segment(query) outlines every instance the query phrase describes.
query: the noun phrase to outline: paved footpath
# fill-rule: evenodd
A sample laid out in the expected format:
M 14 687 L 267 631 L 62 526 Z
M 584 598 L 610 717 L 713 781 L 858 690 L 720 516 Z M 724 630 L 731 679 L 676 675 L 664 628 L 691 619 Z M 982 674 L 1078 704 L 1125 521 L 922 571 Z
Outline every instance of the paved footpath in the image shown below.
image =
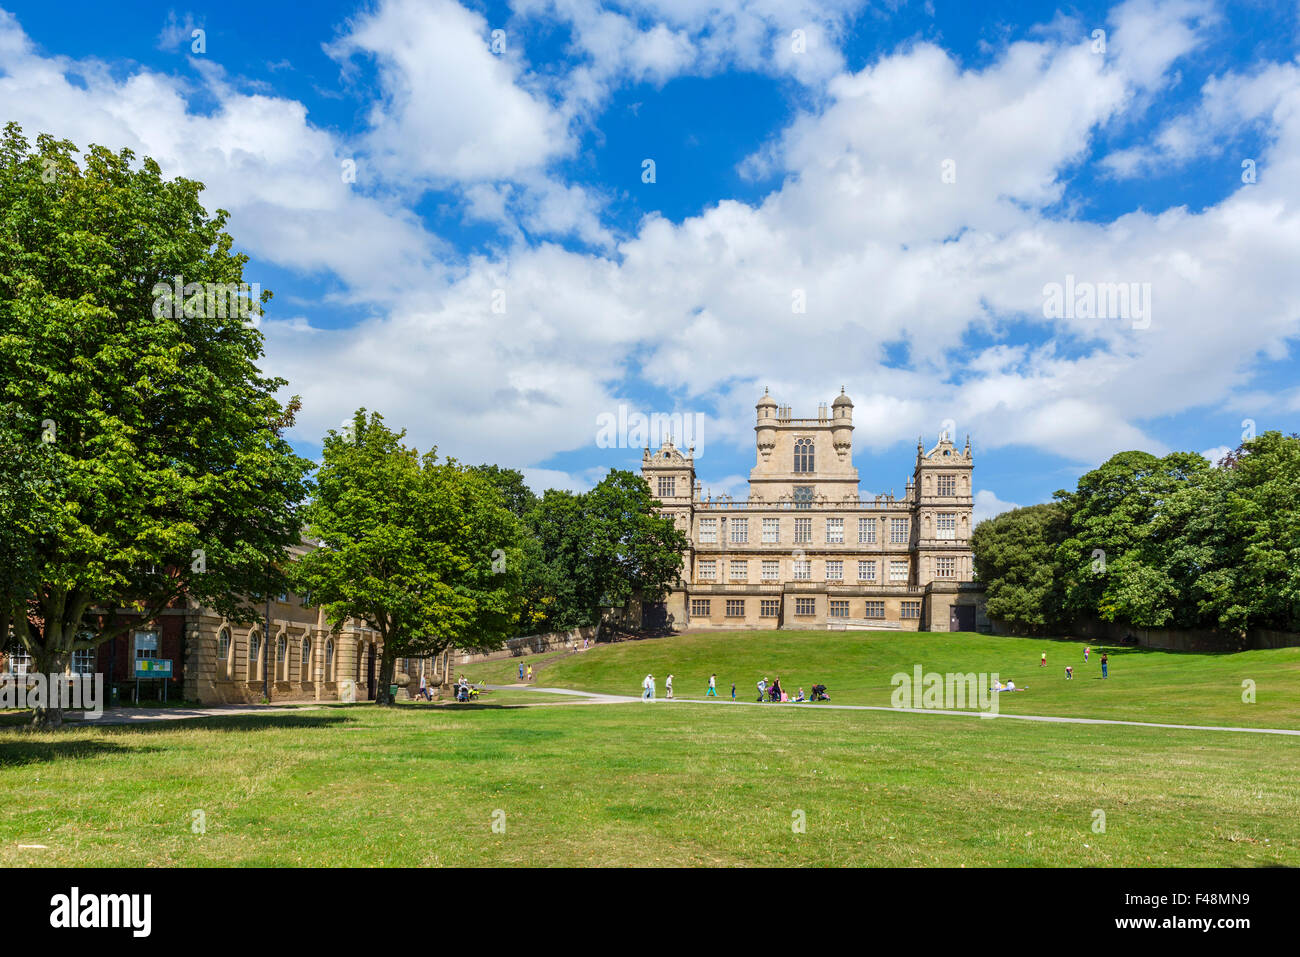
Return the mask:
M 999 713 L 995 715 L 982 712 L 932 709 L 920 709 L 805 702 L 794 707 L 807 706 L 808 710 L 837 710 L 903 712 L 915 714 L 961 716 L 990 720 L 994 718 L 1056 723 L 1128 726 L 1185 730 L 1231 732 L 1300 736 L 1300 729 L 1285 729 L 1172 724 L 1108 719 Z M 578 696 L 592 703 L 624 703 L 641 701 L 640 696 L 601 694 L 556 688 L 535 687 L 524 685 L 489 686 L 488 690 L 526 690 L 555 695 Z M 656 697 L 655 703 L 733 704 L 752 707 L 773 708 L 789 708 L 793 703 L 776 704 L 724 699 L 666 698 Z
M 311 708 L 311 703 L 295 707 L 284 707 L 265 705 L 219 706 L 200 708 L 171 707 L 161 708 L 117 708 L 105 710 L 98 718 L 88 716 L 79 721 L 67 722 L 65 726 L 70 727 L 79 724 L 110 725 L 124 725 L 141 724 L 159 721 L 197 718 L 290 713 Z

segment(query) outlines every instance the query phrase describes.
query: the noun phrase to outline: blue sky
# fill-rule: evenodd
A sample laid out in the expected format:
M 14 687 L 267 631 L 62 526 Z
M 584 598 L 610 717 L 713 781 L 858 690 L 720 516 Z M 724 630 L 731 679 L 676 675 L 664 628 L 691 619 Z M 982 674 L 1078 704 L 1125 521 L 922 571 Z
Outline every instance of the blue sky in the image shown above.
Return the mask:
M 945 420 L 973 438 L 979 515 L 1043 500 L 1115 451 L 1189 449 L 1215 456 L 1252 430 L 1300 428 L 1300 84 L 1298 4 L 1186 0 L 1072 4 L 866 3 L 838 0 L 595 3 L 573 0 L 478 4 L 440 0 L 302 5 L 234 2 L 211 6 L 0 3 L 0 112 L 25 128 L 154 155 L 168 173 L 203 180 L 209 205 L 229 210 L 235 243 L 252 257 L 245 276 L 273 290 L 265 365 L 305 399 L 296 445 L 315 456 L 321 435 L 359 405 L 381 411 L 422 448 L 522 468 L 536 486 L 588 487 L 609 467 L 638 467 L 636 449 L 600 447 L 598 421 L 619 411 L 701 416 L 698 473 L 711 491 L 741 493 L 753 456 L 753 407 L 764 388 L 805 416 L 845 388 L 856 403 L 855 459 L 867 493 L 903 488 L 919 434 L 931 444 Z M 1149 309 L 1056 317 L 1043 307 L 1050 284 L 1120 284 Z

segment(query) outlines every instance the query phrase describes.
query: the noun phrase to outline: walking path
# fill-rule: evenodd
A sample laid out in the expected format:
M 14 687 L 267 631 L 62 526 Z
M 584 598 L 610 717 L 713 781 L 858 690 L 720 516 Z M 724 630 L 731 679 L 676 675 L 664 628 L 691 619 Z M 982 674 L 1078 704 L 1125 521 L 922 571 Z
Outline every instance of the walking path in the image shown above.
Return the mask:
M 995 715 L 983 712 L 933 709 L 896 708 L 890 707 L 807 702 L 808 710 L 837 710 L 903 712 L 917 714 L 973 717 L 987 720 L 995 718 L 1057 723 L 1130 726 L 1184 730 L 1235 732 L 1300 736 L 1300 729 L 1287 729 L 1191 725 L 1110 719 L 999 713 Z M 526 690 L 556 695 L 580 696 L 594 703 L 624 703 L 641 701 L 639 696 L 605 694 L 555 688 L 545 688 L 523 685 L 489 686 L 488 690 Z M 655 702 L 715 704 L 727 699 L 655 698 Z M 729 704 L 769 708 L 779 708 L 787 705 L 738 700 Z
M 142 708 L 136 707 L 107 709 L 98 718 L 87 715 L 84 719 L 67 724 L 121 725 L 140 724 L 158 721 L 211 717 L 225 717 L 247 715 L 288 713 L 313 707 L 309 703 L 295 707 L 285 707 L 265 705 L 239 705 L 196 708 L 177 707 L 157 708 Z

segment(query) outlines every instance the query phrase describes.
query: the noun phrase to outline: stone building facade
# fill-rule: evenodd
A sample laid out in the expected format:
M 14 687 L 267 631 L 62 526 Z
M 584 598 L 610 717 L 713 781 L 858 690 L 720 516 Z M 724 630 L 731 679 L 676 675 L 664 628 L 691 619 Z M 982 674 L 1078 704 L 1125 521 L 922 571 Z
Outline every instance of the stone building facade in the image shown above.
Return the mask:
M 270 700 L 277 702 L 302 701 L 367 701 L 376 698 L 382 643 L 377 632 L 353 620 L 336 632 L 331 630 L 320 607 L 312 606 L 305 596 L 282 594 L 271 598 L 269 636 L 265 621 L 235 622 L 191 600 L 165 610 L 155 621 L 133 628 L 91 650 L 75 654 L 65 669 L 70 673 L 101 674 L 127 696 L 135 691 L 135 661 L 147 657 L 171 661 L 172 678 L 143 679 L 140 697 L 161 697 L 158 681 L 168 682 L 167 697 L 206 704 L 255 703 L 264 699 L 264 668 L 269 668 Z M 22 674 L 30 668 L 30 659 L 20 650 L 13 647 L 0 663 L 0 671 Z M 402 686 L 418 681 L 418 663 L 399 658 L 394 679 Z M 118 614 L 118 623 L 131 623 L 131 614 Z M 295 556 L 305 553 L 311 546 L 305 544 L 293 550 Z M 261 610 L 267 606 L 262 601 L 254 603 Z M 425 663 L 432 678 L 432 662 Z
M 973 510 L 972 457 L 969 440 L 959 449 L 945 433 L 928 452 L 918 439 L 914 471 L 902 496 L 879 495 L 863 500 L 853 459 L 853 403 L 843 392 L 829 406 L 821 405 L 815 418 L 797 418 L 765 393 L 756 406 L 756 462 L 750 474 L 747 500 L 704 497 L 695 473 L 693 448 L 683 453 L 668 440 L 657 450 L 644 450 L 642 474 L 662 508 L 689 537 L 682 578 L 665 603 L 667 619 L 678 628 L 870 628 L 943 631 L 983 628 L 982 593 L 973 583 L 973 559 L 969 543 Z

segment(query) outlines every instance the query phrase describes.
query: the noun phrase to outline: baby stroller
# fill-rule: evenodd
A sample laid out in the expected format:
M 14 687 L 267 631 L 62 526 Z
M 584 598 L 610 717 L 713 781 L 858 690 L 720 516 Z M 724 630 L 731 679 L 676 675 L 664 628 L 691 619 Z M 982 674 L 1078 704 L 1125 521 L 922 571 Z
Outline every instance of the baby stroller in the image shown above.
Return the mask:
M 767 694 L 768 700 L 771 702 L 779 702 L 781 699 L 781 691 L 778 685 L 773 685 L 768 689 Z
M 813 685 L 810 691 L 809 701 L 830 701 L 825 684 Z
M 455 700 L 458 702 L 468 702 L 470 699 L 470 690 L 467 686 L 461 685 L 456 686 L 456 696 Z

